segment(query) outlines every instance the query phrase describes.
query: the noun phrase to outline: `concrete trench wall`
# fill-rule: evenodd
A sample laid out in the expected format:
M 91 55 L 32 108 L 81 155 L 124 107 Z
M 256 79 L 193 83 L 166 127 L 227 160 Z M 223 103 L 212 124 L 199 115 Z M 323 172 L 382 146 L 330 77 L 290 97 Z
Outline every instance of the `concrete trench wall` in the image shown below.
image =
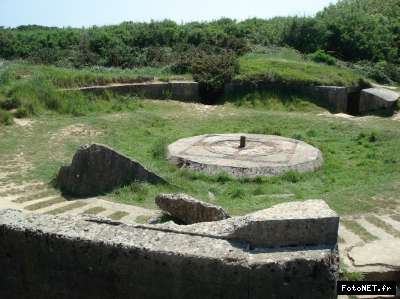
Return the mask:
M 75 216 L 56 217 L 48 215 L 26 215 L 19 211 L 3 209 L 0 213 L 0 268 L 3 272 L 0 276 L 0 298 L 134 298 L 142 299 L 151 298 L 224 298 L 228 299 L 259 298 L 309 298 L 322 299 L 337 298 L 335 293 L 338 263 L 337 245 L 330 245 L 266 248 L 257 248 L 250 250 L 247 243 L 239 240 L 228 240 L 221 237 L 190 232 L 190 226 L 186 228 L 187 232 L 164 227 L 126 225 L 118 223 L 107 223 L 98 219 L 87 219 Z M 212 223 L 208 223 L 203 225 L 212 227 Z
M 361 89 L 357 87 L 320 86 L 286 85 L 269 83 L 267 84 L 262 82 L 253 84 L 249 84 L 238 82 L 233 82 L 225 85 L 225 96 L 234 95 L 238 93 L 241 94 L 256 90 L 281 90 L 300 93 L 304 94 L 313 98 L 317 103 L 335 113 L 349 113 L 349 100 L 351 95 L 359 93 Z
M 360 87 L 317 86 L 288 85 L 260 82 L 252 83 L 232 82 L 225 85 L 224 92 L 224 97 L 234 96 L 238 94 L 245 94 L 251 91 L 258 90 L 282 90 L 300 93 L 307 95 L 315 99 L 316 103 L 328 109 L 334 113 L 346 113 L 354 115 L 381 109 L 390 109 L 395 106 L 395 101 L 387 101 L 381 98 L 363 93 Z M 201 100 L 199 83 L 191 81 L 179 81 L 161 82 L 156 81 L 149 82 L 86 87 L 71 90 L 76 90 L 98 94 L 108 91 L 121 94 L 131 94 L 152 99 L 169 99 L 181 101 L 188 101 L 197 102 Z
M 256 90 L 282 90 L 302 93 L 315 99 L 316 103 L 328 109 L 334 113 L 345 113 L 353 115 L 357 115 L 383 109 L 392 109 L 397 101 L 392 99 L 388 100 L 382 97 L 366 93 L 369 89 L 363 89 L 359 87 L 319 86 L 287 86 L 280 84 L 267 84 L 262 82 L 253 84 L 249 84 L 238 82 L 233 82 L 225 85 L 225 96 L 234 95 L 238 93 L 244 93 Z
M 154 82 L 150 82 L 126 84 L 119 84 L 100 86 L 85 87 L 73 90 L 78 90 L 82 92 L 87 92 L 99 94 L 108 91 L 121 94 L 133 94 L 153 99 L 168 99 L 184 101 L 199 101 L 200 99 L 199 85 L 197 82 L 187 81 L 180 81 L 160 82 L 156 81 Z

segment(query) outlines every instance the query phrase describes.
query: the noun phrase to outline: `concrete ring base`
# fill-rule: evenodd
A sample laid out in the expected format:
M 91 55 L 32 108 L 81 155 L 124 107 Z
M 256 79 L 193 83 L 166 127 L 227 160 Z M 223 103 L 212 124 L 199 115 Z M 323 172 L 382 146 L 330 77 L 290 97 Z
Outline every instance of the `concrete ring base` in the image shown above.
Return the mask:
M 283 174 L 289 171 L 305 172 L 314 171 L 320 167 L 323 161 L 322 154 L 318 149 L 301 141 L 278 136 L 251 134 L 210 134 L 181 139 L 168 146 L 168 152 L 167 156 L 168 160 L 180 167 L 202 172 L 212 175 L 225 172 L 234 177 L 239 177 L 275 176 Z M 243 135 L 245 137 L 246 143 L 245 147 L 240 147 Z

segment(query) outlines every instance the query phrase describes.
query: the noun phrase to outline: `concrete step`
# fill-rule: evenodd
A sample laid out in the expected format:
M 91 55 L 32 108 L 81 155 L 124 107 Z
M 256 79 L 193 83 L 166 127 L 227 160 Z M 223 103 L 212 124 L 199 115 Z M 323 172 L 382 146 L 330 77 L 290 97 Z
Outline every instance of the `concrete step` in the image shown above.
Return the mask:
M 370 233 L 375 236 L 379 239 L 384 240 L 390 239 L 394 239 L 396 238 L 392 235 L 388 233 L 383 229 L 368 221 L 364 218 L 360 219 L 358 219 L 357 222 L 361 225 Z
M 24 209 L 30 211 L 36 211 L 41 210 L 42 213 L 44 209 L 48 207 L 55 206 L 52 208 L 56 208 L 59 207 L 54 205 L 61 203 L 65 203 L 66 200 L 64 198 L 60 197 L 55 197 L 50 199 L 45 200 L 41 200 L 40 202 L 31 203 L 30 205 L 24 206 Z

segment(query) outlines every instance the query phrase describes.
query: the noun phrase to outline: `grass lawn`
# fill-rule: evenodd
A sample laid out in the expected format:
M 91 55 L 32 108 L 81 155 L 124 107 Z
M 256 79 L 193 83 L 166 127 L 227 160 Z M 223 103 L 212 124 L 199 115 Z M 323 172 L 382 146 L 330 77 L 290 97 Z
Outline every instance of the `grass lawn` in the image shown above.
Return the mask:
M 285 59 L 281 57 L 276 57 L 266 54 L 258 54 L 254 53 L 243 56 L 239 60 L 240 69 L 239 73 L 234 80 L 247 82 L 258 81 L 262 81 L 271 83 L 305 85 L 325 85 L 348 86 L 358 86 L 363 78 L 350 69 L 345 67 L 334 66 L 330 66 L 299 59 Z
M 117 190 L 108 196 L 112 200 L 147 207 L 154 207 L 154 196 L 160 192 L 185 192 L 195 197 L 221 205 L 233 214 L 241 214 L 269 207 L 275 204 L 292 200 L 323 199 L 334 209 L 343 215 L 375 211 L 379 208 L 389 210 L 399 206 L 400 176 L 398 150 L 400 146 L 400 122 L 387 119 L 372 118 L 361 120 L 350 120 L 321 116 L 319 108 L 300 100 L 291 103 L 290 110 L 284 103 L 272 112 L 271 107 L 259 101 L 253 102 L 248 99 L 239 106 L 230 103 L 214 107 L 174 102 L 131 99 L 130 109 L 112 113 L 91 112 L 84 116 L 73 116 L 53 114 L 44 114 L 34 118 L 31 126 L 21 127 L 16 125 L 0 127 L 0 160 L 5 161 L 17 153 L 23 152 L 27 163 L 34 165 L 28 176 L 48 182 L 52 180 L 62 164 L 69 163 L 77 147 L 81 144 L 95 142 L 107 144 L 137 160 L 166 179 L 171 186 L 156 186 L 136 183 Z M 178 169 L 166 161 L 164 153 L 166 145 L 180 138 L 209 133 L 225 133 L 229 132 L 274 134 L 301 139 L 321 149 L 325 160 L 323 167 L 317 172 L 303 175 L 291 173 L 280 177 L 234 180 L 223 174 L 213 177 Z

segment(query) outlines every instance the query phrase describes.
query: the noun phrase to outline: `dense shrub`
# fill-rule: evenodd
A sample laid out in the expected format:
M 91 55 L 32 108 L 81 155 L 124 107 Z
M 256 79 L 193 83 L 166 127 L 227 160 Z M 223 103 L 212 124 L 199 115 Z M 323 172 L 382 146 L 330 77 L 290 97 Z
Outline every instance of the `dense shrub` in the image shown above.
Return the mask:
M 205 47 L 231 51 L 238 55 L 246 53 L 250 45 L 273 46 L 289 46 L 306 53 L 311 53 L 321 49 L 340 59 L 352 61 L 367 60 L 376 62 L 382 60 L 399 64 L 400 32 L 400 0 L 342 0 L 318 13 L 316 17 L 280 17 L 267 20 L 254 18 L 239 22 L 225 18 L 210 22 L 195 22 L 180 24 L 167 20 L 159 22 L 141 23 L 126 22 L 119 25 L 78 29 L 70 28 L 49 28 L 41 26 L 21 26 L 17 28 L 0 28 L 0 57 L 8 59 L 28 59 L 34 62 L 69 67 L 73 66 L 78 67 L 97 65 L 109 67 L 113 66 L 127 68 L 149 66 L 155 67 L 174 64 L 182 54 L 189 55 L 192 48 Z
M 317 51 L 307 56 L 313 61 L 319 63 L 324 63 L 330 65 L 334 65 L 336 64 L 336 60 L 335 58 L 324 51 L 322 50 L 317 50 Z
M 213 102 L 215 98 L 221 95 L 223 91 L 225 83 L 230 82 L 234 75 L 238 72 L 239 68 L 236 56 L 234 53 L 227 51 L 223 51 L 217 54 L 208 53 L 204 51 L 200 53 L 192 59 L 190 68 L 195 80 L 200 83 L 201 91 L 203 96 L 207 102 Z
M 376 63 L 372 63 L 367 61 L 363 61 L 354 65 L 354 68 L 358 70 L 362 73 L 367 77 L 374 80 L 379 83 L 383 84 L 387 84 L 400 83 L 400 66 L 395 64 L 390 63 L 383 61 Z

